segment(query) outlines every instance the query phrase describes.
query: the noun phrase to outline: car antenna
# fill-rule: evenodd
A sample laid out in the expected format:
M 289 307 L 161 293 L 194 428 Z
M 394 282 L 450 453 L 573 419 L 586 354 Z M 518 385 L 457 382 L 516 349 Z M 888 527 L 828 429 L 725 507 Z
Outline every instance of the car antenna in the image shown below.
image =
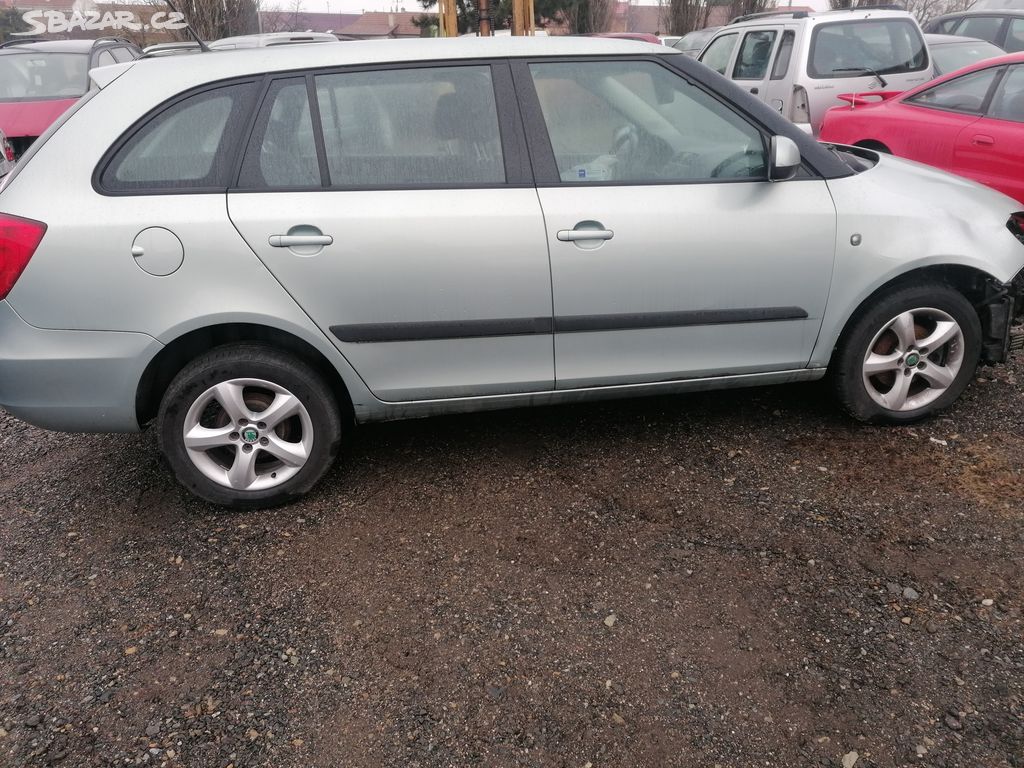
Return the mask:
M 211 52 L 208 47 L 198 35 L 186 19 L 186 29 L 192 36 L 202 52 Z M 164 0 L 167 6 L 169 6 L 173 12 L 180 14 L 182 18 L 185 18 L 183 13 L 179 12 L 171 0 Z

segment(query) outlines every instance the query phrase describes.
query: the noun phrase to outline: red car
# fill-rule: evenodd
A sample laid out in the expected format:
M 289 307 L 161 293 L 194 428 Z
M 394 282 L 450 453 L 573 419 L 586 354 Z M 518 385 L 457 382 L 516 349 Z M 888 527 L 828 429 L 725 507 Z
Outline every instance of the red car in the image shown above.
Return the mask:
M 49 41 L 13 38 L 0 45 L 0 128 L 6 133 L 18 157 L 26 151 L 29 145 L 89 89 L 88 71 L 93 68 L 137 59 L 143 52 L 130 41 L 118 38 L 101 38 L 93 40 L 57 40 Z
M 1024 52 L 985 60 L 961 69 L 906 92 L 870 92 L 840 96 L 851 105 L 832 108 L 826 113 L 819 138 L 823 142 L 861 146 L 921 162 L 978 181 L 1024 203 Z

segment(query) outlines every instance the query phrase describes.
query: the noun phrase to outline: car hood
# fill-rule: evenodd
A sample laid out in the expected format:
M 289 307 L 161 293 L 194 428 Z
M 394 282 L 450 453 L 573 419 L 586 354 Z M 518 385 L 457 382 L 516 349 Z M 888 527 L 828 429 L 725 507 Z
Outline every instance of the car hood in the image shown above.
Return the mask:
M 35 101 L 0 102 L 0 127 L 8 137 L 39 136 L 62 114 L 79 99 L 76 98 Z

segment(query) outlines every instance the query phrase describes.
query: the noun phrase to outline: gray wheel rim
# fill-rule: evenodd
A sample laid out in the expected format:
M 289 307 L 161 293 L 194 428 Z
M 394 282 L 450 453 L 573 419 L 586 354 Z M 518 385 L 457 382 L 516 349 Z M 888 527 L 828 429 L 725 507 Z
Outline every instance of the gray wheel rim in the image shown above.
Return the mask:
M 186 414 L 182 434 L 183 444 L 192 463 L 205 477 L 223 487 L 237 491 L 259 491 L 275 488 L 295 476 L 305 465 L 311 454 L 314 438 L 312 421 L 306 408 L 294 394 L 275 383 L 260 379 L 233 379 L 213 385 L 194 401 Z
M 920 308 L 906 311 L 893 318 L 880 329 L 868 346 L 862 365 L 862 376 L 865 388 L 873 401 L 887 410 L 898 412 L 914 411 L 932 404 L 951 387 L 962 367 L 964 356 L 964 339 L 962 330 L 956 320 L 946 312 L 933 308 Z

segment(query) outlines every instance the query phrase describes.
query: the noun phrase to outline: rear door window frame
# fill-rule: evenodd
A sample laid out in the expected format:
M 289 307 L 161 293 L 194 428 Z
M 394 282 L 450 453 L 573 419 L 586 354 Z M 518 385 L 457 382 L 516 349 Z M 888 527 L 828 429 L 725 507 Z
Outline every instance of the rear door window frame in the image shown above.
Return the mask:
M 507 62 L 493 59 L 455 59 L 424 62 L 396 62 L 275 72 L 267 75 L 265 85 L 236 160 L 236 165 L 229 190 L 232 194 L 273 193 L 312 191 L 366 191 L 445 189 L 471 189 L 521 187 L 533 187 L 533 178 L 524 133 L 512 84 L 512 79 Z M 505 172 L 505 181 L 489 183 L 443 183 L 359 185 L 329 184 L 329 172 L 315 78 L 328 75 L 396 70 L 433 69 L 489 66 L 494 89 L 498 128 Z M 273 81 L 306 77 L 307 91 L 321 175 L 320 185 L 289 187 L 239 186 L 243 160 L 254 141 L 262 141 L 262 134 L 256 135 L 256 118 L 261 112 Z

